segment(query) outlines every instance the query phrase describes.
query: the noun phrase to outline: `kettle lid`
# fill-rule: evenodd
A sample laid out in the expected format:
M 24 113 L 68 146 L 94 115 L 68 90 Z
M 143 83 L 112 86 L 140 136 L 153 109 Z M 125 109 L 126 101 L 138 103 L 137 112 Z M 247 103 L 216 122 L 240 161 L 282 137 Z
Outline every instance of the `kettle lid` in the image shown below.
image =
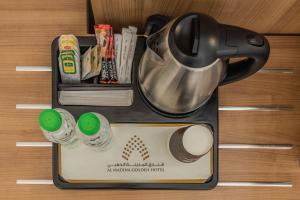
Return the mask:
M 169 44 L 170 50 L 176 60 L 177 60 L 182 64 L 189 67 L 195 68 L 199 68 L 204 67 L 211 64 L 217 59 L 217 51 L 219 43 L 219 34 L 220 34 L 218 22 L 214 19 L 204 14 L 196 13 L 190 13 L 192 14 L 187 14 L 176 19 L 173 23 L 170 29 L 168 42 Z

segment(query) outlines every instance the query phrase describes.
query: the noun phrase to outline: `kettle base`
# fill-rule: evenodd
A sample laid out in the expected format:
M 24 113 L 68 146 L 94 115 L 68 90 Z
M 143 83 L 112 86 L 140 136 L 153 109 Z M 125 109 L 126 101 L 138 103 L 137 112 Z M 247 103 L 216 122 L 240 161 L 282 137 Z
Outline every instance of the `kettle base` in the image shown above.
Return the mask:
M 187 117 L 192 115 L 199 110 L 201 110 L 202 107 L 205 106 L 210 99 L 212 97 L 210 97 L 203 102 L 203 103 L 199 105 L 199 107 L 191 111 L 187 112 L 169 112 L 159 108 L 159 105 L 155 105 L 148 100 L 144 94 L 143 90 L 138 81 L 138 88 L 139 94 L 143 100 L 147 105 L 150 109 L 159 114 L 167 117 L 176 118 L 182 118 Z

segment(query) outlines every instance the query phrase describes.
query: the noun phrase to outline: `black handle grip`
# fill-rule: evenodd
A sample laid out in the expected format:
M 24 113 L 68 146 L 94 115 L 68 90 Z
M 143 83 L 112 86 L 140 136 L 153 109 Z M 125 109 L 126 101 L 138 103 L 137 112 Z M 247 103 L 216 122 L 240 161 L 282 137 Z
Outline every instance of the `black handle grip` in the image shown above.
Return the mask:
M 193 18 L 192 21 L 192 25 L 191 29 L 192 37 L 191 36 L 192 40 L 192 55 L 198 55 L 199 43 L 199 33 L 200 35 L 199 28 L 200 30 L 199 23 L 200 25 L 199 21 L 199 18 L 197 17 L 198 18 Z
M 243 79 L 253 74 L 262 68 L 268 59 L 270 50 L 268 41 L 265 37 L 259 34 L 249 30 L 237 27 L 225 25 L 221 25 L 221 38 L 220 47 L 217 53 L 219 57 L 223 60 L 228 61 L 229 58 L 240 57 L 246 57 L 246 59 L 233 63 L 227 64 L 227 68 L 225 77 L 219 85 L 224 85 L 229 83 Z
M 147 18 L 145 26 L 145 30 L 144 34 L 148 36 L 158 31 L 170 21 L 170 18 L 168 17 L 163 15 L 155 14 L 156 15 L 152 15 Z

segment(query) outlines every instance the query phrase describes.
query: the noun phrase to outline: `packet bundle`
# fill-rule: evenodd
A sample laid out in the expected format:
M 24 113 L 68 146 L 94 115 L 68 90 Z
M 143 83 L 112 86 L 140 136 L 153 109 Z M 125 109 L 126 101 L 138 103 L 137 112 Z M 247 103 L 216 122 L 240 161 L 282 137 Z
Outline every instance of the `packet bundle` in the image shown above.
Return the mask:
M 131 78 L 132 64 L 136 45 L 137 37 L 137 28 L 132 26 L 127 27 L 129 28 L 122 28 L 121 50 L 120 61 L 120 63 L 117 68 L 118 72 L 119 83 L 131 83 Z
M 101 24 L 94 26 L 97 42 L 98 45 L 100 50 L 100 57 L 102 65 L 101 70 L 99 77 L 99 82 L 102 83 L 117 83 L 118 79 L 114 53 L 114 45 L 113 34 L 113 30 L 111 25 Z
M 120 73 L 121 56 L 122 39 L 122 35 L 120 34 L 114 34 L 114 55 L 116 63 L 116 67 L 117 75 L 119 83 L 120 83 L 120 76 L 119 71 Z
M 58 41 L 59 45 L 59 57 L 58 59 L 59 63 L 59 67 L 62 83 L 79 83 L 81 78 L 80 61 L 80 53 L 79 46 L 77 38 L 73 35 L 61 35 Z
M 95 47 L 89 47 L 87 51 L 83 54 L 82 59 L 82 80 L 85 80 L 95 76 L 99 75 L 101 70 L 101 59 L 99 59 L 99 55 L 98 46 L 93 46 Z

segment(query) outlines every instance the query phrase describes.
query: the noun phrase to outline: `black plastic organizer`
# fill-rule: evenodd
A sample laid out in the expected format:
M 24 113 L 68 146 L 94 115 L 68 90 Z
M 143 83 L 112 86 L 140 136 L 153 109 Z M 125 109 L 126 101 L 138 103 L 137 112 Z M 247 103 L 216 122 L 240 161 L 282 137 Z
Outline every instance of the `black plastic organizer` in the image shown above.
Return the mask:
M 70 84 L 66 85 L 61 83 L 58 64 L 58 56 L 59 52 L 58 47 L 58 38 L 55 39 L 52 44 L 52 107 L 65 109 L 72 113 L 76 119 L 84 112 L 97 112 L 103 114 L 112 123 L 196 123 L 208 123 L 213 129 L 214 134 L 213 159 L 213 174 L 209 181 L 205 183 L 119 183 L 72 183 L 66 182 L 63 178 L 59 176 L 58 161 L 59 157 L 58 155 L 59 145 L 53 143 L 53 179 L 54 183 L 58 188 L 67 189 L 212 189 L 217 185 L 218 179 L 218 93 L 217 88 L 210 99 L 206 104 L 195 111 L 184 115 L 172 115 L 160 112 L 149 104 L 140 91 L 137 78 L 139 62 L 145 49 L 145 40 L 143 37 L 139 37 L 138 39 L 133 62 L 132 77 L 132 84 L 120 85 L 105 85 L 101 84 L 85 83 L 74 85 Z M 108 106 L 104 107 L 94 106 L 64 106 L 59 104 L 58 99 L 58 90 L 83 90 L 86 88 L 96 90 L 105 90 L 113 88 L 121 89 L 122 88 L 132 88 L 134 96 L 132 105 L 128 107 L 114 107 Z M 96 45 L 96 41 L 95 37 L 78 37 L 80 48 L 82 52 L 89 46 Z

